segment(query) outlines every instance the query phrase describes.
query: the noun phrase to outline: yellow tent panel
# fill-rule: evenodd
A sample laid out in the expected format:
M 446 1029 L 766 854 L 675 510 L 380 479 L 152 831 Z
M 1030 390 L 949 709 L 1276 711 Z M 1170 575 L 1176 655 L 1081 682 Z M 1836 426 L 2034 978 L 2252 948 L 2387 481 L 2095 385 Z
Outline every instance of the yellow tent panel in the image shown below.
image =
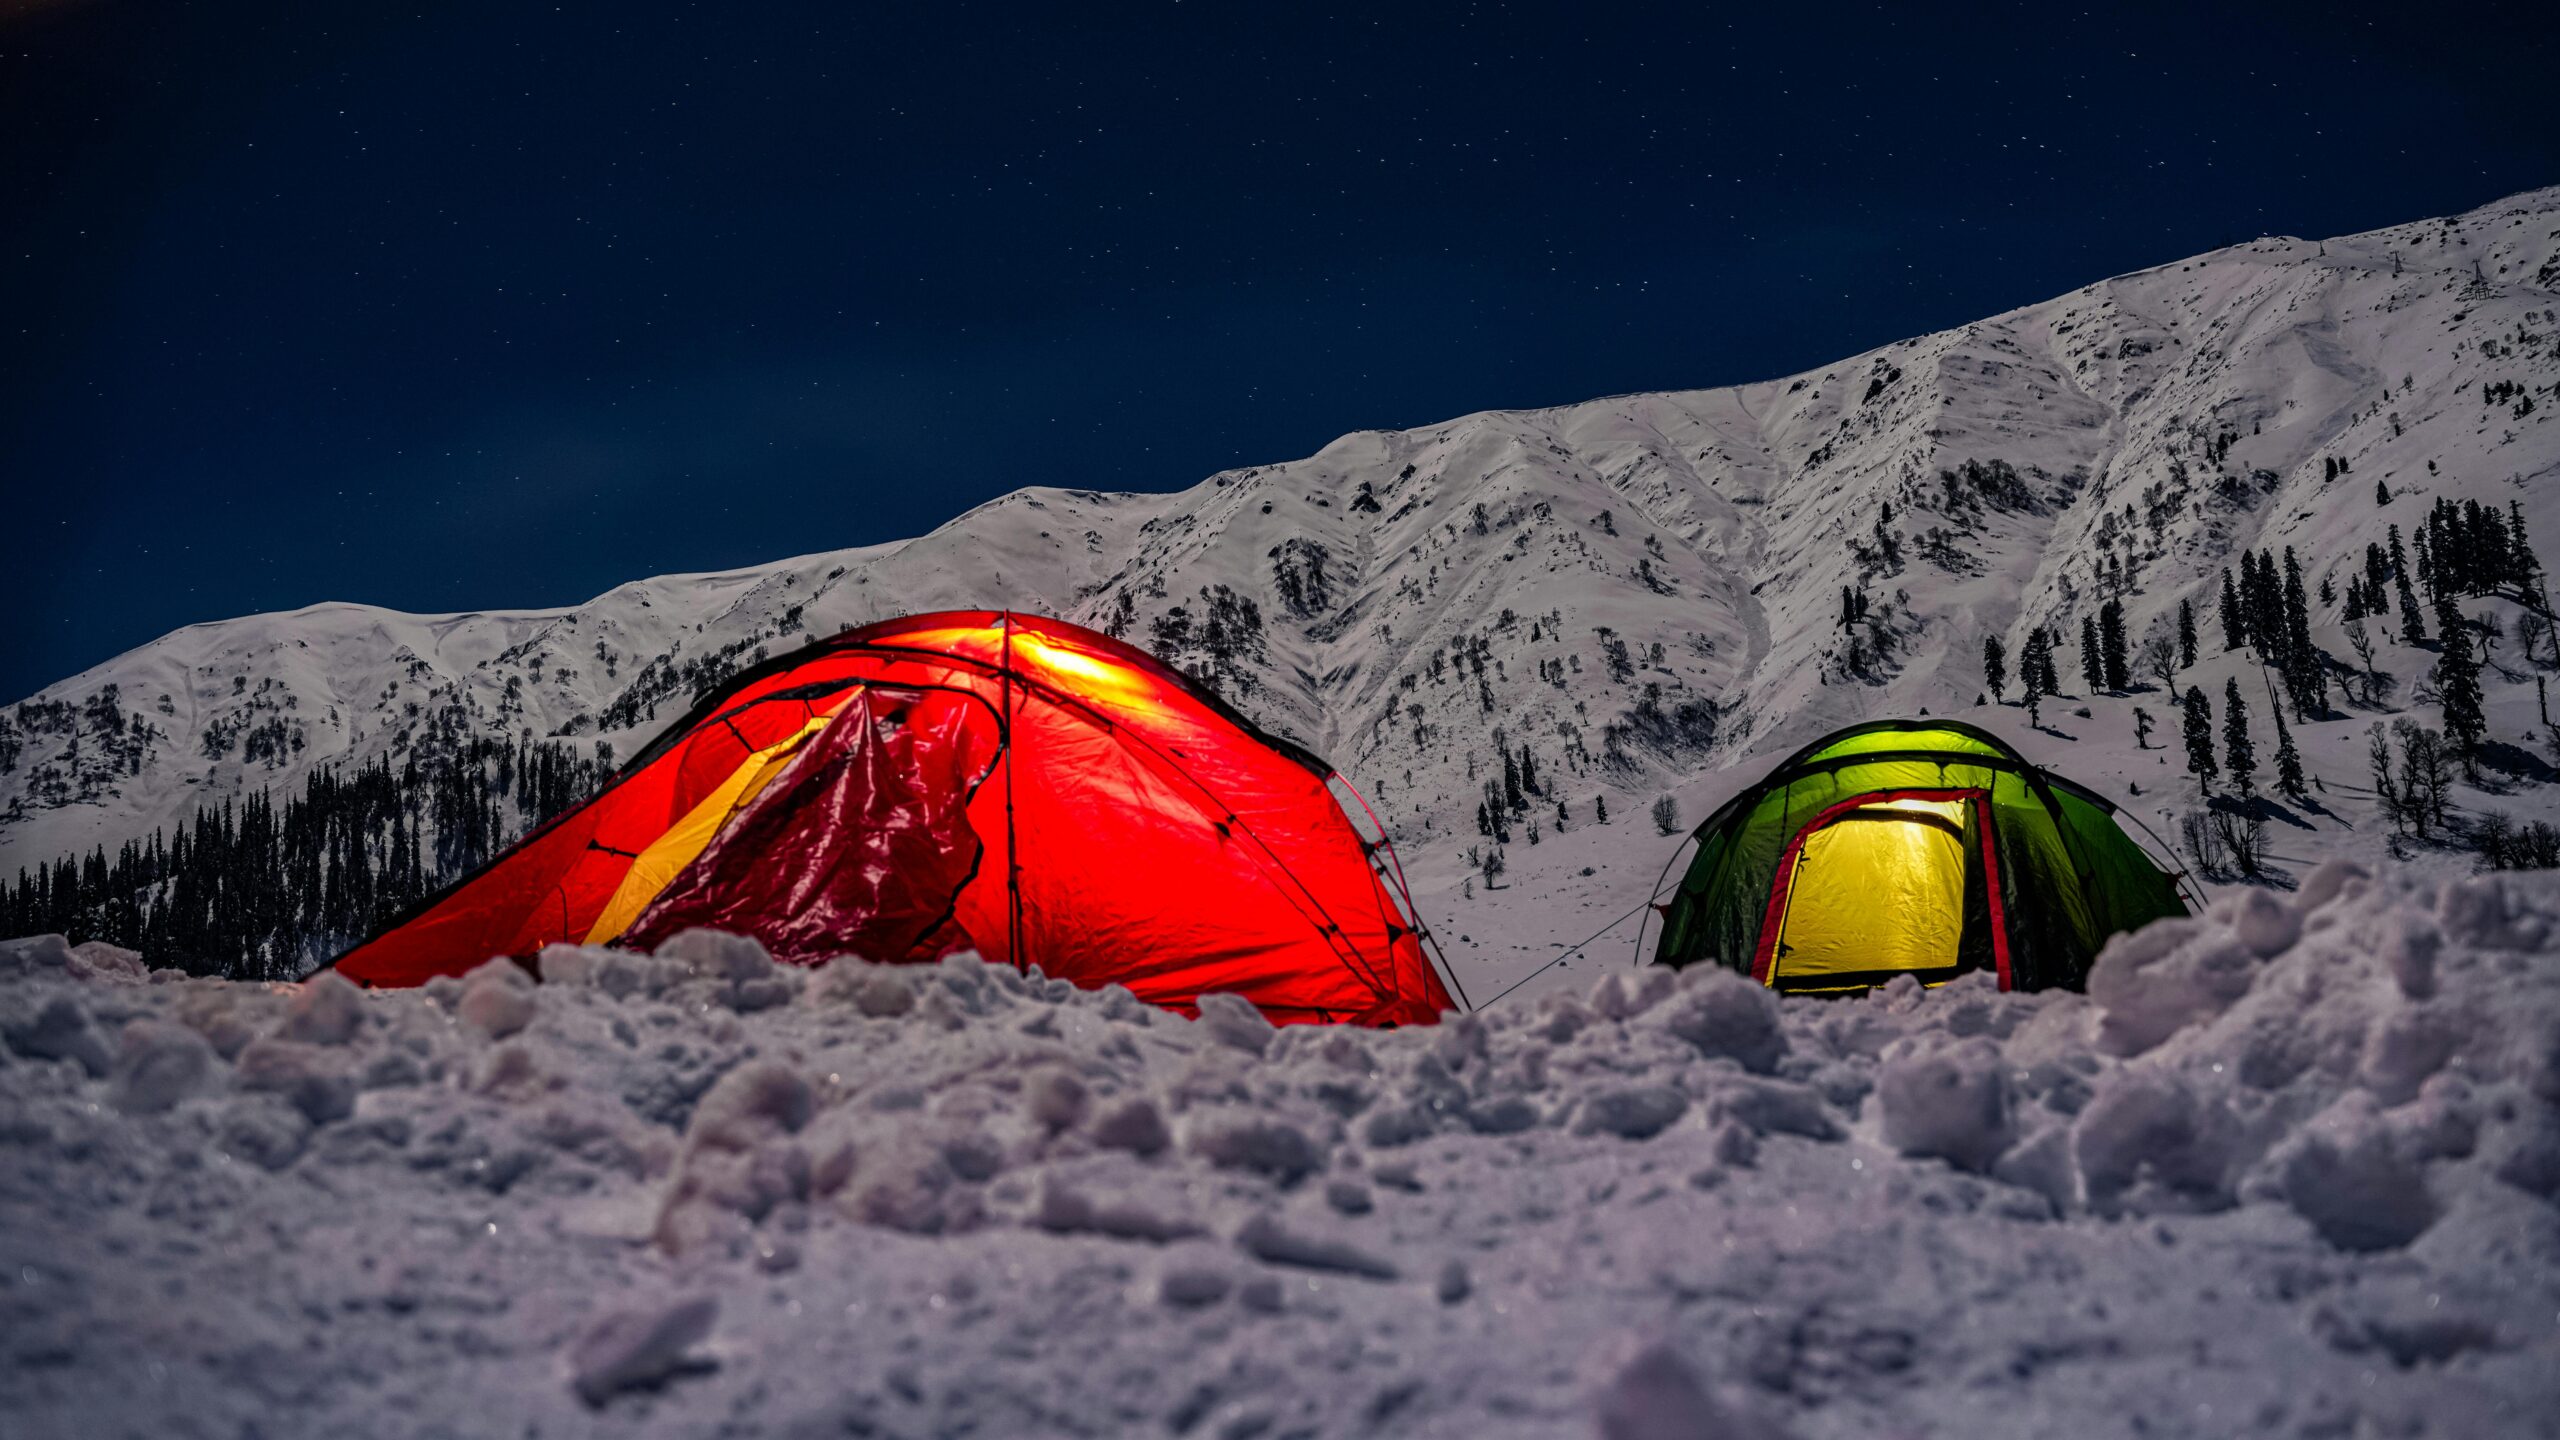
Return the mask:
M 1955 972 L 1963 929 L 1965 861 L 1962 837 L 1965 801 L 1889 798 L 1850 810 L 1803 838 L 1789 874 L 1771 982 L 1789 990 L 1821 990 L 1820 976 L 1859 975 L 1849 988 L 1863 988 L 1876 970 L 1914 971 L 1929 982 L 1931 971 Z
M 751 753 L 737 769 L 671 828 L 639 854 L 585 938 L 587 944 L 607 944 L 622 934 L 647 908 L 665 887 L 707 847 L 733 813 L 753 800 L 811 738 L 823 731 L 859 690 L 859 686 L 825 713 L 812 717 L 801 730 L 772 745 Z

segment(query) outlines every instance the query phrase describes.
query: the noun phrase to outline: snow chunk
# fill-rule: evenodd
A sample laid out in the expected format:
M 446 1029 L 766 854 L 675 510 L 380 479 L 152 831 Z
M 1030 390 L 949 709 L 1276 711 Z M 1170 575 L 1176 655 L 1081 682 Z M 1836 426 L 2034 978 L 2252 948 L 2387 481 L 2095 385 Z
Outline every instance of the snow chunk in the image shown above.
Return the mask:
M 1678 985 L 1678 973 L 1663 967 L 1648 967 L 1638 974 L 1614 971 L 1606 974 L 1591 987 L 1588 997 L 1591 1008 L 1606 1019 L 1625 1020 L 1641 1014 L 1670 996 Z
M 1708 1100 L 1709 1113 L 1714 1120 L 1731 1122 L 1754 1134 L 1789 1134 L 1822 1141 L 1841 1139 L 1842 1129 L 1826 1106 L 1820 1093 L 1805 1085 L 1781 1080 L 1745 1078 L 1718 1086 Z
M 73 964 L 73 949 L 66 937 L 58 934 L 44 934 L 0 941 L 0 974 L 33 975 L 67 972 Z
M 1053 1174 L 1043 1178 L 1034 1218 L 1041 1229 L 1060 1234 L 1087 1233 L 1160 1244 L 1203 1234 L 1202 1227 L 1183 1215 L 1124 1196 L 1098 1198 Z
M 1234 1287 L 1234 1277 L 1218 1264 L 1194 1257 L 1168 1262 L 1158 1275 L 1157 1289 L 1162 1304 L 1181 1309 L 1196 1309 L 1223 1300 Z
M 2368 1033 L 2360 1063 L 2360 1080 L 2385 1105 L 2397 1105 L 2415 1098 L 2423 1084 L 2455 1053 L 2461 1039 L 2460 1029 L 2439 1011 L 2426 1007 L 2410 1007 L 2387 1016 Z
M 1034 1121 L 1044 1129 L 1053 1133 L 1072 1129 L 1083 1121 L 1090 1107 L 1090 1095 L 1084 1083 L 1073 1071 L 1063 1066 L 1048 1066 L 1036 1072 L 1024 1086 L 1025 1109 Z
M 930 1135 L 901 1129 L 855 1151 L 846 1182 L 833 1192 L 837 1209 L 856 1222 L 914 1234 L 945 1234 L 972 1228 L 982 1216 L 974 1188 L 964 1186 L 950 1147 Z
M 747 1062 L 725 1073 L 695 1109 L 675 1176 L 660 1213 L 655 1237 L 662 1247 L 677 1254 L 718 1239 L 737 1239 L 743 1226 L 761 1220 L 782 1202 L 806 1199 L 812 1188 L 812 1163 L 806 1150 L 788 1139 L 809 1124 L 815 1102 L 807 1082 L 787 1064 L 771 1059 Z
M 234 1104 L 221 1120 L 218 1137 L 224 1151 L 270 1171 L 282 1170 L 299 1158 L 307 1144 L 311 1125 L 299 1111 L 273 1098 L 258 1095 Z
M 2259 961 L 2252 945 L 2236 932 L 2200 920 L 2169 919 L 2107 941 L 2088 977 L 2087 993 L 2104 1011 L 2097 1036 L 2100 1048 L 2110 1054 L 2132 1056 L 2147 1052 L 2187 1026 L 2223 1013 L 2252 987 Z
M 38 1007 L 34 1016 L 15 1015 L 0 1019 L 0 1037 L 14 1053 L 33 1059 L 74 1060 L 94 1078 L 108 1073 L 113 1057 L 86 1008 L 69 996 L 57 994 Z
M 70 971 L 77 978 L 123 984 L 148 983 L 149 970 L 139 952 L 98 940 L 91 940 L 72 947 Z
M 2306 917 L 2337 899 L 2353 900 L 2361 896 L 2370 886 L 2373 876 L 2371 870 L 2356 861 L 2342 857 L 2334 857 L 2319 864 L 2304 878 L 2294 898 L 2294 909 Z
M 361 1026 L 364 1013 L 361 991 L 332 969 L 321 973 L 297 989 L 275 1034 L 283 1040 L 319 1045 L 343 1045 L 355 1038 Z
M 179 1007 L 179 1019 L 204 1037 L 218 1056 L 234 1061 L 260 1034 L 250 1004 L 242 1003 L 245 997 L 230 990 L 189 996 Z
M 2351 1097 L 2326 1113 L 2299 1136 L 2281 1163 L 2280 1179 L 2286 1199 L 2332 1246 L 2351 1251 L 2374 1251 L 2403 1247 L 2433 1224 L 2437 1212 L 2420 1167 L 2401 1155 L 2365 1101 Z
M 1135 1096 L 1122 1101 L 1102 1113 L 1093 1126 L 1092 1137 L 1097 1145 L 1145 1157 L 1161 1153 L 1171 1142 L 1171 1134 L 1156 1104 L 1145 1096 Z
M 2089 1205 L 2103 1213 L 2222 1209 L 2229 1202 L 2229 1178 L 2236 1151 L 2235 1123 L 2218 1101 L 2202 1099 L 2174 1076 L 2142 1070 L 2121 1072 L 2100 1090 L 2079 1116 L 2075 1129 L 2075 1148 Z
M 353 1113 L 357 1091 L 353 1076 L 329 1058 L 320 1047 L 271 1038 L 255 1042 L 240 1054 L 236 1079 L 243 1090 L 276 1094 L 314 1125 L 340 1120 Z
M 1248 1253 L 1268 1263 L 1360 1276 L 1380 1280 L 1394 1280 L 1399 1272 L 1392 1263 L 1343 1239 L 1311 1235 L 1292 1229 L 1268 1211 L 1254 1213 L 1237 1232 L 1238 1245 Z
M 1368 1215 L 1374 1208 L 1374 1198 L 1368 1186 L 1347 1178 L 1336 1178 L 1326 1183 L 1325 1199 L 1328 1206 L 1338 1213 L 1347 1216 Z
M 661 993 L 685 971 L 680 964 L 609 947 L 554 944 L 543 947 L 535 961 L 543 983 L 564 988 L 591 988 L 618 1000 L 636 995 L 653 996 Z
M 570 1384 L 580 1398 L 591 1407 L 601 1406 L 621 1391 L 656 1385 L 690 1365 L 689 1352 L 709 1335 L 717 1315 L 717 1299 L 704 1295 L 621 1309 L 610 1313 L 591 1326 L 569 1351 Z
M 1695 1368 L 1665 1341 L 1622 1340 L 1614 1348 L 1621 1354 L 1604 1359 L 1604 1375 L 1591 1400 L 1597 1433 L 1601 1440 L 1785 1440 L 1789 1432 L 1764 1417 L 1743 1411 L 1718 1399 Z
M 2297 910 L 2269 892 L 2254 887 L 2241 890 L 2236 897 L 2212 908 L 2225 920 L 2240 943 L 2259 958 L 2268 959 L 2284 953 L 2300 938 L 2302 927 L 2301 915 Z
M 2427 999 L 2436 992 L 2435 961 L 2443 936 L 2425 917 L 2402 915 L 2388 923 L 2379 946 L 2380 957 L 2404 996 L 2413 999 Z
M 465 1022 L 491 1039 L 502 1039 L 524 1029 L 536 1015 L 537 1003 L 529 988 L 492 975 L 483 974 L 468 982 L 457 1007 L 457 1014 Z
M 166 1111 L 182 1099 L 203 1089 L 216 1063 L 211 1047 L 194 1031 L 180 1024 L 143 1018 L 128 1023 L 122 1031 L 109 1085 L 109 1101 L 127 1114 L 150 1114 Z
M 1664 1011 L 1660 1024 L 1671 1034 L 1695 1047 L 1703 1056 L 1730 1058 L 1752 1072 L 1773 1072 L 1787 1052 L 1787 1042 L 1779 1024 L 1778 1002 L 1768 988 L 1722 968 L 1698 967 L 1676 1002 Z
M 1265 1055 L 1278 1031 L 1257 1007 L 1242 996 L 1221 992 L 1201 995 L 1198 1000 L 1199 1024 L 1215 1041 L 1258 1057 Z
M 2007 1149 L 2014 1136 L 2005 1062 L 1992 1042 L 1978 1037 L 1929 1054 L 1900 1056 L 1884 1066 L 1878 1087 L 1884 1141 L 1903 1154 L 1944 1159 L 1962 1169 L 1983 1172 Z
M 1633 1140 L 1648 1139 L 1669 1127 L 1688 1111 L 1688 1098 L 1677 1089 L 1660 1085 L 1615 1085 L 1593 1092 L 1579 1102 L 1571 1130 L 1578 1135 L 1605 1133 Z
M 1249 1112 L 1214 1111 L 1196 1118 L 1186 1129 L 1186 1149 L 1221 1168 L 1246 1170 L 1263 1175 L 1285 1187 L 1323 1166 L 1324 1150 L 1301 1128 L 1283 1119 Z
M 2456 942 L 2490 950 L 2535 951 L 2543 948 L 2552 930 L 2547 920 L 2519 903 L 2515 893 L 2503 877 L 2492 875 L 2453 880 L 2445 884 L 2438 896 L 2437 919 L 2446 935 Z
M 1463 1302 L 1472 1292 L 1472 1278 L 1464 1260 L 1453 1257 L 1443 1263 L 1434 1280 L 1434 1296 L 1442 1305 L 1453 1305 Z
M 747 982 L 771 976 L 776 964 L 761 943 L 751 937 L 698 927 L 684 930 L 659 945 L 654 953 L 658 958 L 679 961 L 695 976 L 732 982 Z
M 725 1004 L 745 1014 L 788 1003 L 795 983 L 783 973 L 763 945 L 752 937 L 698 927 L 682 931 L 661 944 L 654 953 L 659 959 L 677 962 L 696 977 L 714 981 Z

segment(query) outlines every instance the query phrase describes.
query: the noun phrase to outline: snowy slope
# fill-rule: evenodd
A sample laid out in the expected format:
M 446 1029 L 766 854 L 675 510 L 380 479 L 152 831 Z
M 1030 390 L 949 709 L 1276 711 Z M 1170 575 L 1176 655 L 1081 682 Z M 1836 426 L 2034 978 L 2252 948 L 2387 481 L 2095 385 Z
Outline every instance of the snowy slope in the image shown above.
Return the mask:
M 1783 750 L 1846 721 L 1886 714 L 1969 712 L 1982 694 L 1981 639 L 2077 622 L 2119 586 L 2137 638 L 2189 598 L 2210 633 L 2219 573 L 2245 548 L 2294 546 L 2314 585 L 2441 496 L 2522 505 L 2537 542 L 2560 539 L 2560 188 L 2466 213 L 2327 242 L 2273 238 L 2097 283 L 2055 300 L 1768 383 L 1471 416 L 1414 431 L 1353 433 L 1303 461 L 1231 471 L 1167 497 L 1031 489 L 996 500 L 915 541 L 626 585 L 571 610 L 414 616 L 339 604 L 182 629 L 0 712 L 0 871 L 172 823 L 203 801 L 258 786 L 293 787 L 310 767 L 487 734 L 609 741 L 625 756 L 683 708 L 695 684 L 804 639 L 891 614 L 949 606 L 1023 606 L 1118 630 L 1194 666 L 1208 657 L 1156 637 L 1177 606 L 1198 623 L 1218 588 L 1260 607 L 1262 643 L 1214 668 L 1231 699 L 1326 754 L 1378 802 L 1479 997 L 1641 900 L 1669 850 L 1642 815 L 1667 790 L 1692 822 Z M 2092 784 L 2161 798 L 2152 823 L 2168 819 L 2176 770 L 2131 744 L 2131 706 L 2143 703 L 2173 733 L 2161 695 L 2051 705 L 2043 735 L 2011 708 L 1974 715 Z M 1501 747 L 1530 746 L 1548 787 L 1541 844 L 1513 843 L 1509 883 L 1487 894 L 1466 882 L 1476 803 Z M 2278 847 L 2293 862 L 2379 845 L 2360 784 L 2362 712 L 2300 732 L 2329 801 Z M 2540 727 L 2529 672 L 2490 678 L 2494 733 L 2515 744 Z M 2518 778 L 2465 802 L 2548 816 L 2553 792 Z M 2380 659 L 2405 706 L 2432 654 L 2385 641 Z M 2183 686 L 2257 675 L 2214 643 Z M 1872 604 L 1855 633 L 1839 627 L 1844 587 Z M 2343 661 L 2333 605 L 2314 634 Z
M 962 958 L 934 967 L 776 968 L 750 943 L 692 932 L 650 956 L 554 947 L 538 987 L 505 961 L 467 980 L 366 996 L 332 975 L 301 988 L 147 975 L 127 951 L 0 944 L 0 1423 L 10 1437 L 462 1435 L 1717 1437 L 2544 1436 L 2560 1407 L 2560 879 L 2431 879 L 2331 862 L 2288 897 L 2251 889 L 2112 945 L 2085 994 L 1998 994 L 1979 974 L 1932 993 L 1907 980 L 1858 1001 L 1783 1000 L 1727 971 L 1629 973 L 1425 1030 L 1272 1029 L 1232 996 L 1194 1021 Z

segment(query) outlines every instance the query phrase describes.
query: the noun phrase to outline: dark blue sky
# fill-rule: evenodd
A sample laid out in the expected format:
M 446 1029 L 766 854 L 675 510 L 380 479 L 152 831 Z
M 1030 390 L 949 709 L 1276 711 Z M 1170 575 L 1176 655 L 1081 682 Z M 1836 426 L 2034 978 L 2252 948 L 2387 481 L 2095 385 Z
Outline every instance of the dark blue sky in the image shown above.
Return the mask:
M 1473 410 L 1761 379 L 2266 231 L 2329 235 L 2465 208 L 2560 178 L 2549 12 L 2538 5 L 2360 8 L 1709 5 L 1073 6 L 559 3 L 296 6 L 0 0 L 0 517 L 17 623 L 0 649 L 0 697 L 13 697 L 181 624 L 334 598 L 426 610 L 572 603 L 624 579 L 905 536 L 1019 484 L 1178 489 L 1223 466 L 1298 457 L 1348 429 L 1418 425 Z

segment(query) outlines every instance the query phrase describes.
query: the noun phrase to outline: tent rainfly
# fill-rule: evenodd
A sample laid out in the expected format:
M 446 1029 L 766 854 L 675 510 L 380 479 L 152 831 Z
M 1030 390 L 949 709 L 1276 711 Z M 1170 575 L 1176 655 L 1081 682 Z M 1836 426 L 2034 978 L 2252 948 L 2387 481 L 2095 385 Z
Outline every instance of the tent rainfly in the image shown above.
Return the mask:
M 1978 968 L 1996 971 L 2001 989 L 2079 988 L 2106 938 L 2161 917 L 2190 913 L 2176 871 L 2165 869 L 2119 825 L 2116 806 L 2085 788 L 2030 764 L 1991 733 L 1959 721 L 1878 721 L 1841 730 L 1803 749 L 1716 811 L 1695 833 L 1696 853 L 1668 906 L 1655 958 L 1665 965 L 1722 964 L 1783 992 L 1850 993 L 1908 973 L 1932 986 Z
M 1383 833 L 1358 829 L 1343 803 L 1358 796 L 1318 757 L 1260 730 L 1190 678 L 1128 645 L 1056 620 L 999 612 L 940 612 L 870 625 L 762 664 L 725 685 L 637 757 L 610 786 L 336 962 L 340 973 L 368 985 L 406 985 L 560 942 L 650 947 L 691 926 L 751 934 L 783 961 L 811 962 L 846 953 L 884 961 L 927 961 L 965 949 L 1092 988 L 1118 982 L 1154 1004 L 1190 1013 L 1202 993 L 1237 992 L 1278 1022 L 1428 1023 L 1450 1007 Z

